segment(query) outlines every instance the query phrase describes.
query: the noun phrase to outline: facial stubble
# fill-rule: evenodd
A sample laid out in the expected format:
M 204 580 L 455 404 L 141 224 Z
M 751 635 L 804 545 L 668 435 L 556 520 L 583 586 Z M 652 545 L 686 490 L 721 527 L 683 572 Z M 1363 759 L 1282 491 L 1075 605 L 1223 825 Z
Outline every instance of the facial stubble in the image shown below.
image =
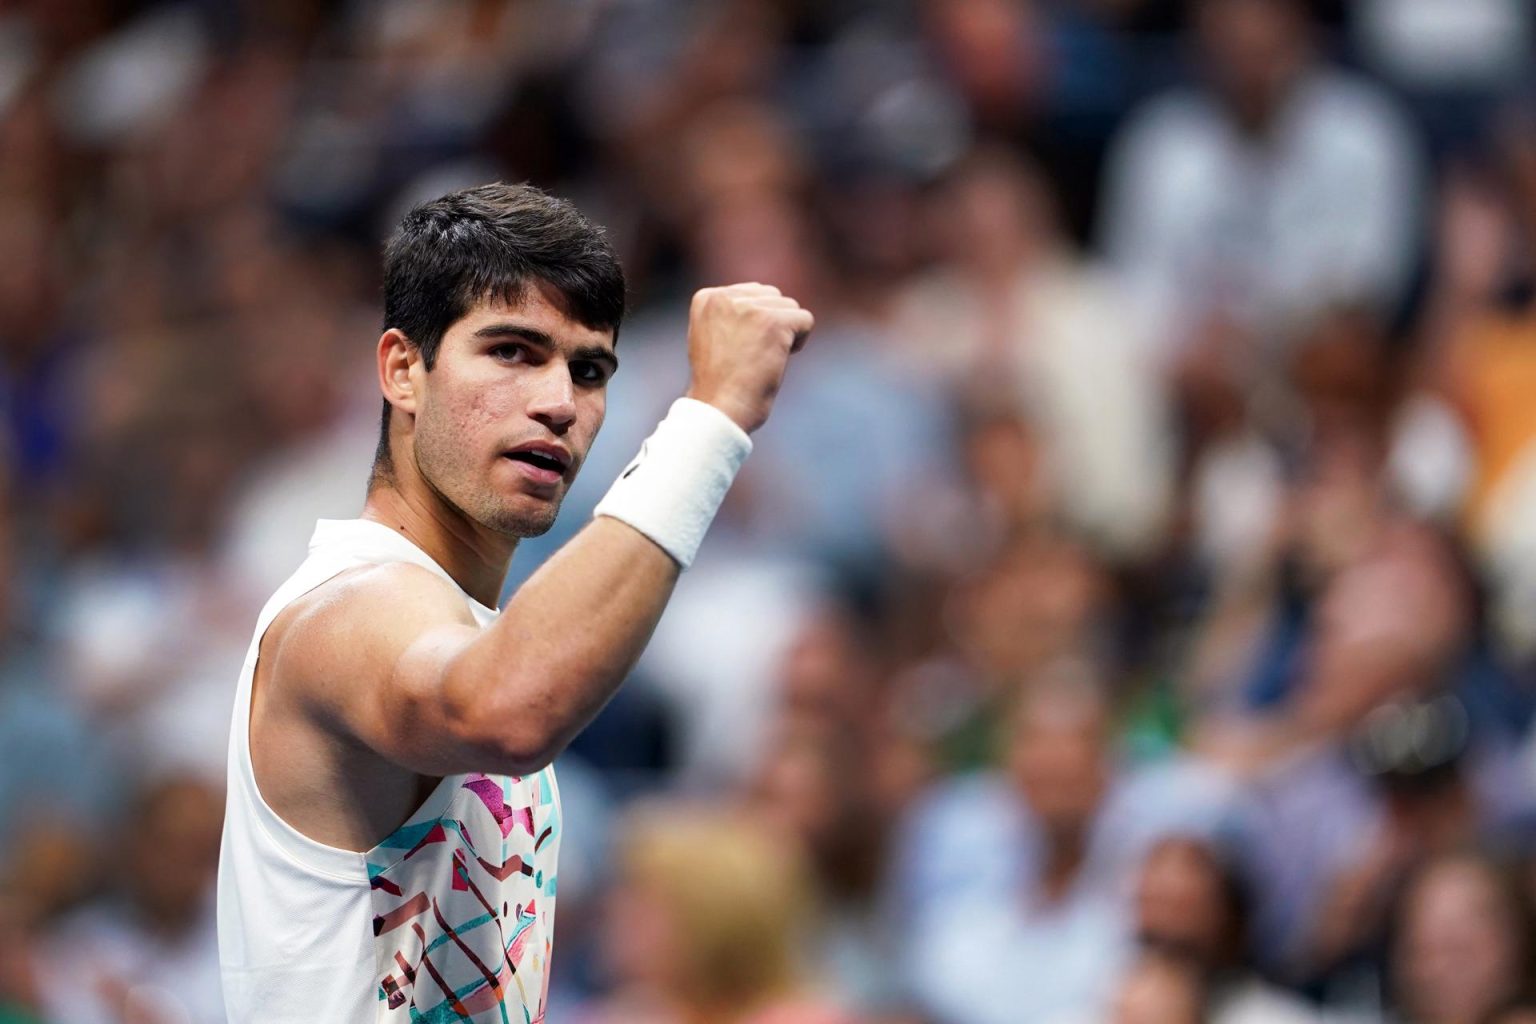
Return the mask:
M 491 484 L 489 473 L 478 473 L 461 445 L 437 442 L 437 432 L 423 429 L 419 415 L 413 453 L 418 475 L 440 501 L 461 516 L 494 533 L 517 539 L 533 538 L 547 533 L 554 525 L 564 494 L 545 500 L 523 495 L 527 501 L 536 503 L 531 509 L 520 511 L 511 506 L 517 497 L 506 497 L 496 491 Z

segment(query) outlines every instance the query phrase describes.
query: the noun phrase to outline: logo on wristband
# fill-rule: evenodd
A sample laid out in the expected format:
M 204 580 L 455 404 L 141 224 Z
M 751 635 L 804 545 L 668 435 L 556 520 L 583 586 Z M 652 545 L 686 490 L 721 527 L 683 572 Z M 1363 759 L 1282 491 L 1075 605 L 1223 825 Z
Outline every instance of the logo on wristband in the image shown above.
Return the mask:
M 639 451 L 628 467 L 622 473 L 620 479 L 627 479 L 638 467 L 641 462 L 645 457 L 647 449 L 647 443 L 642 441 Z

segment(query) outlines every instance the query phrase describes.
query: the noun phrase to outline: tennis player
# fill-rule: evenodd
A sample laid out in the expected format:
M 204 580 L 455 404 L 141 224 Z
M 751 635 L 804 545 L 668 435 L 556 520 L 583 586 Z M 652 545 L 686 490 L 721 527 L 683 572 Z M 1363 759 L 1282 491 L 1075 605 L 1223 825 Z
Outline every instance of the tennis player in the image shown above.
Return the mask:
M 366 1022 L 540 1022 L 545 1016 L 562 825 L 552 760 L 609 698 L 638 657 L 774 402 L 789 356 L 813 326 L 813 315 L 773 287 L 753 283 L 703 289 L 693 298 L 688 331 L 691 383 L 601 502 L 592 521 L 497 609 L 505 575 L 519 539 L 548 531 L 605 417 L 605 385 L 619 365 L 615 345 L 624 305 L 623 271 L 602 233 L 568 203 L 526 186 L 494 184 L 454 193 L 411 210 L 385 248 L 384 331 L 377 342 L 377 372 L 385 403 L 381 437 L 361 519 L 318 523 L 306 559 L 261 611 L 239 683 L 228 762 L 228 800 L 218 886 L 220 956 L 231 1024 L 362 1024 Z

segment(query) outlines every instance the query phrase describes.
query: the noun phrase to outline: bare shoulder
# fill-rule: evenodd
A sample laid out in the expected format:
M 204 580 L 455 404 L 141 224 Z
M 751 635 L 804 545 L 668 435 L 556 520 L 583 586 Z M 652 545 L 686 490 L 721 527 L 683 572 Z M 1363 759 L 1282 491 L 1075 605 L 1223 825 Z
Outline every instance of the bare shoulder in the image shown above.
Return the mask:
M 410 622 L 424 619 L 433 624 L 452 622 L 473 625 L 474 621 L 464 597 L 451 583 L 424 567 L 405 561 L 363 566 L 345 571 L 306 594 L 289 608 L 297 613 L 291 625 L 331 629 L 351 627 L 365 628 L 371 624 Z
M 345 571 L 296 600 L 275 620 L 262 642 L 262 659 L 268 662 L 268 676 L 278 689 L 291 693 L 323 687 L 324 691 L 310 694 L 323 699 L 354 685 L 367 685 L 390 672 L 402 653 L 430 633 L 445 629 L 454 634 L 477 628 L 463 596 L 452 585 L 427 569 L 410 563 L 384 563 Z

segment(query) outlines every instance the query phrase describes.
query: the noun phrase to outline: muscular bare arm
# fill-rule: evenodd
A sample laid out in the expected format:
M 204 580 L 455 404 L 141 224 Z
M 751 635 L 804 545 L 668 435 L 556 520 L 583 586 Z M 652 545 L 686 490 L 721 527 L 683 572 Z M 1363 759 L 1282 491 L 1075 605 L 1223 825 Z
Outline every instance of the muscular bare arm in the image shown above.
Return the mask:
M 632 667 L 652 633 L 680 572 L 676 563 L 652 540 L 620 521 L 600 516 L 584 528 L 515 593 L 491 628 L 477 629 L 456 590 L 424 568 L 391 564 L 360 570 L 332 582 L 287 626 L 274 654 L 273 675 L 290 700 L 302 702 L 304 712 L 409 770 L 434 776 L 474 770 L 522 775 L 546 765 L 602 707 Z M 711 403 L 749 432 L 766 422 L 790 353 L 814 322 L 808 312 L 767 286 L 743 285 L 702 291 L 695 299 L 690 320 L 691 397 Z

